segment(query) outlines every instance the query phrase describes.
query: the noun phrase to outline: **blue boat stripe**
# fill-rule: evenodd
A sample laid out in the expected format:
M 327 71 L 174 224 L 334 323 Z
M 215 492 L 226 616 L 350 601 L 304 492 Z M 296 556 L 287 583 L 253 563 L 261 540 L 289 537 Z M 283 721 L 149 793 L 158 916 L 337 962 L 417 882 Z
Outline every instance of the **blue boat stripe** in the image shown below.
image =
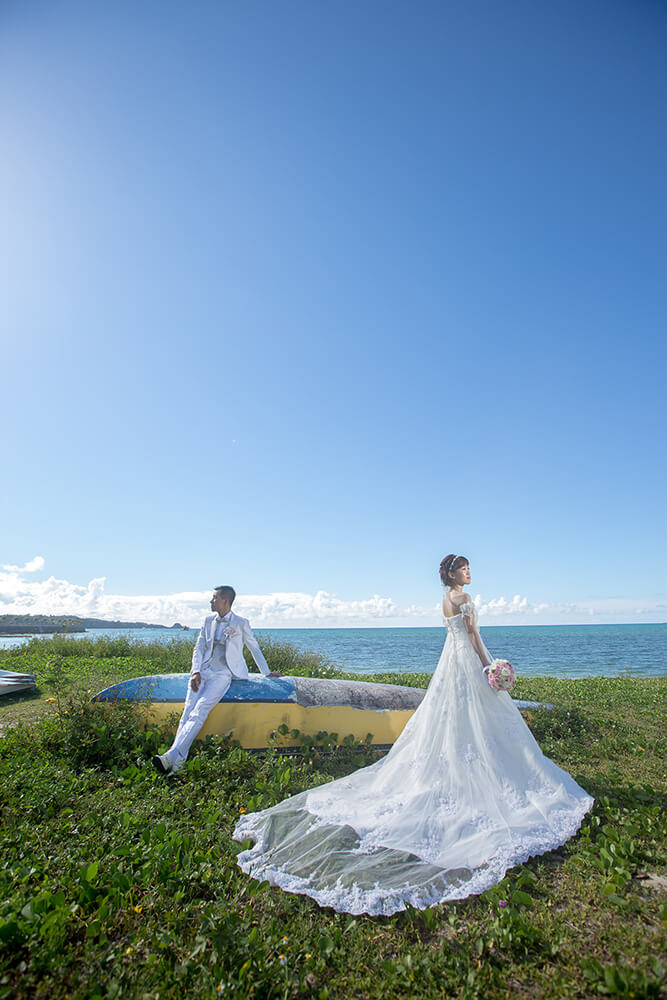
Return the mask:
M 140 701 L 149 698 L 155 702 L 184 704 L 186 698 L 190 674 L 168 674 L 134 678 L 126 681 L 120 682 L 98 693 L 93 700 L 100 701 L 111 701 L 119 699 Z M 270 678 L 250 676 L 247 681 L 234 679 L 220 702 L 225 703 L 256 702 L 265 703 L 291 703 L 296 701 L 295 685 L 293 679 L 288 677 Z

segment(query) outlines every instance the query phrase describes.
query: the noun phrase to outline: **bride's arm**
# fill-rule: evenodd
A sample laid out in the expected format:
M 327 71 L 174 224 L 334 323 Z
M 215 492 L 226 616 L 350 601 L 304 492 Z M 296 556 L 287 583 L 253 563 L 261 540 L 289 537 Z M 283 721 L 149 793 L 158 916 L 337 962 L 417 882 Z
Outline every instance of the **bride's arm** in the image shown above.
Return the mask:
M 479 634 L 475 626 L 470 627 L 468 623 L 469 620 L 466 616 L 465 622 L 473 647 L 480 659 L 483 669 L 489 666 L 491 662 L 486 653 Z
M 481 639 L 476 622 L 476 617 L 474 613 L 474 605 L 469 595 L 463 594 L 463 600 L 459 605 L 463 615 L 464 623 L 474 649 L 480 659 L 483 668 L 485 669 L 490 665 L 491 661 Z

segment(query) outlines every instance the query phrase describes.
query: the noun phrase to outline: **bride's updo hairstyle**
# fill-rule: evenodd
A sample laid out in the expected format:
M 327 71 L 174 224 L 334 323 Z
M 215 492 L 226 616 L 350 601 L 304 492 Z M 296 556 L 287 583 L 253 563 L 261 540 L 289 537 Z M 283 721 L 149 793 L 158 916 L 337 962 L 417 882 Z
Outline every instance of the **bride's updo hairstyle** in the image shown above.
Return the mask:
M 449 554 L 442 561 L 440 565 L 439 572 L 443 586 L 451 586 L 452 582 L 450 579 L 449 574 L 466 565 L 470 562 L 465 556 L 461 555 Z

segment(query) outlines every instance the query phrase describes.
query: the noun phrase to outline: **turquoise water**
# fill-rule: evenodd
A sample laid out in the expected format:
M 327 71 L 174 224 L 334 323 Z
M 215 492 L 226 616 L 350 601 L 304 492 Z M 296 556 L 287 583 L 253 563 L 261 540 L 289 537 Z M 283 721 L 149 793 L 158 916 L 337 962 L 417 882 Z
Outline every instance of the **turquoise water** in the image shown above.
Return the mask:
M 667 673 L 667 624 L 639 624 L 635 625 L 594 625 L 481 627 L 483 638 L 492 655 L 509 659 L 520 674 L 568 677 L 603 676 L 659 676 Z M 445 637 L 444 628 L 301 629 L 258 629 L 255 634 L 261 641 L 262 635 L 289 642 L 301 649 L 318 652 L 345 669 L 362 675 L 379 672 L 432 672 L 437 664 Z M 194 641 L 197 631 L 95 629 L 84 634 L 89 636 L 126 634 L 140 641 Z M 23 637 L 0 637 L 0 648 L 11 648 L 29 641 Z
M 634 675 L 639 676 L 655 676 L 667 673 L 667 624 L 654 625 L 602 625 L 481 627 L 482 637 L 492 655 L 509 659 L 520 674 L 568 677 Z M 383 671 L 434 671 L 444 640 L 444 628 L 400 628 L 395 629 L 267 630 L 274 638 L 283 638 L 304 649 L 312 649 L 322 653 L 345 668 L 362 674 Z

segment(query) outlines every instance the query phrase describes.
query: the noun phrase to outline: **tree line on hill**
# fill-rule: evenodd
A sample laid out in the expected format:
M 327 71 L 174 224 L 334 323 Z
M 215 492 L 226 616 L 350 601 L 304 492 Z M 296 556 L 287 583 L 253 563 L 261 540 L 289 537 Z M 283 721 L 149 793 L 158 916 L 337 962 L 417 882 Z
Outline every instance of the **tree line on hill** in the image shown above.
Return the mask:
M 169 629 L 163 625 L 156 625 L 143 622 L 133 622 L 111 621 L 95 618 L 87 618 L 76 616 L 46 615 L 0 615 L 0 634 L 6 635 L 86 632 L 86 629 L 107 628 L 140 629 L 144 628 L 159 629 Z M 181 623 L 176 623 L 170 628 L 175 629 L 182 629 Z

